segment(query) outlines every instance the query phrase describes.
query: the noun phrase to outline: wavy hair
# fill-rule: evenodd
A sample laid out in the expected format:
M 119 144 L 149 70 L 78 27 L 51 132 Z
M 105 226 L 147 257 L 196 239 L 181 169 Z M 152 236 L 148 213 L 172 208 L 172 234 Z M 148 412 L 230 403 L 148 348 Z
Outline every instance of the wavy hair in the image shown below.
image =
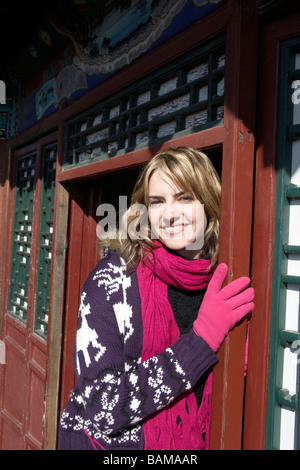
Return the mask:
M 207 224 L 204 235 L 204 243 L 202 248 L 199 252 L 199 257 L 204 256 L 211 259 L 211 269 L 217 263 L 219 248 L 219 231 L 221 188 L 220 179 L 212 163 L 206 154 L 201 151 L 184 146 L 168 149 L 157 154 L 144 166 L 133 189 L 130 206 L 124 215 L 121 226 L 116 234 L 110 238 L 107 234 L 101 242 L 101 251 L 108 245 L 117 250 L 129 265 L 133 266 L 144 260 L 145 256 L 156 247 L 151 237 L 151 230 L 147 214 L 149 185 L 150 179 L 155 171 L 162 170 L 175 184 L 179 188 L 190 193 L 203 204 L 207 219 Z M 139 236 L 135 236 L 138 230 Z

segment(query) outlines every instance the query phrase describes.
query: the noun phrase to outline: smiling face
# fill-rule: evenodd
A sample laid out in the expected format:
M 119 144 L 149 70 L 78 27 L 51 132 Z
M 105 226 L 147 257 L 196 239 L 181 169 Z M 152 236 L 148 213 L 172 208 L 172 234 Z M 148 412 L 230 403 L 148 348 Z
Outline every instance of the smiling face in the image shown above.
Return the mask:
M 158 239 L 168 248 L 177 252 L 181 255 L 192 259 L 198 256 L 199 252 L 203 245 L 204 233 L 207 222 L 203 204 L 193 196 L 193 194 L 176 186 L 169 176 L 160 170 L 156 170 L 152 175 L 149 182 L 148 207 L 148 215 L 152 233 L 152 237 Z

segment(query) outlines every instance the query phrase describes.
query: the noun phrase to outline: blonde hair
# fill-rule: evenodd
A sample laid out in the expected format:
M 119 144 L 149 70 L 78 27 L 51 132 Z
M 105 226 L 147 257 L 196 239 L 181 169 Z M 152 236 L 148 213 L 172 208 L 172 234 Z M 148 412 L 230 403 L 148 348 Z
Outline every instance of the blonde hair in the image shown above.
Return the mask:
M 219 243 L 219 230 L 221 187 L 219 177 L 212 163 L 205 153 L 189 147 L 178 147 L 168 149 L 155 155 L 144 167 L 134 187 L 131 199 L 131 204 L 124 216 L 124 222 L 119 229 L 117 236 L 111 238 L 107 237 L 101 243 L 103 248 L 109 244 L 113 249 L 117 249 L 129 265 L 135 265 L 144 259 L 145 255 L 154 249 L 155 245 L 150 236 L 151 232 L 147 215 L 141 213 L 143 207 L 148 208 L 148 196 L 150 179 L 155 171 L 161 170 L 181 189 L 190 193 L 203 204 L 208 222 L 204 234 L 204 245 L 199 254 L 211 258 L 211 268 L 215 265 L 218 259 Z M 132 224 L 135 221 L 139 223 L 139 237 L 132 236 Z

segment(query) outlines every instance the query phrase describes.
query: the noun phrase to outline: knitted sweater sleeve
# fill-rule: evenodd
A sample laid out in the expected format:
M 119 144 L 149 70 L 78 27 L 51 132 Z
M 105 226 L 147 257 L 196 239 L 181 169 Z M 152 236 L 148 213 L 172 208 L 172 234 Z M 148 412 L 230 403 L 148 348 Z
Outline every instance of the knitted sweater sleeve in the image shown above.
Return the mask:
M 84 428 L 90 435 L 107 443 L 118 436 L 122 436 L 127 429 L 132 429 L 143 420 L 168 404 L 182 393 L 191 388 L 204 373 L 217 362 L 218 358 L 204 340 L 191 331 L 183 336 L 168 349 L 144 362 L 141 361 L 142 340 L 143 336 L 139 298 L 136 277 L 128 275 L 121 265 L 111 256 L 106 262 L 102 261 L 90 275 L 82 290 L 78 326 L 74 356 L 74 364 L 76 375 L 76 384 L 62 418 L 62 427 L 66 429 L 71 426 L 75 429 Z

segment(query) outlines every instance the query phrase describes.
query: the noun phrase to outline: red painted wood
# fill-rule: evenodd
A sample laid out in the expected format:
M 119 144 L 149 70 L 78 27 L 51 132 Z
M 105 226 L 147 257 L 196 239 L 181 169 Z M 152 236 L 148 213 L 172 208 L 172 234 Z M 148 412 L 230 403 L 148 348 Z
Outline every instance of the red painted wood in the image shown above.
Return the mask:
M 70 210 L 69 241 L 66 284 L 66 301 L 64 321 L 64 330 L 68 332 L 64 339 L 64 347 L 62 363 L 61 401 L 60 406 L 61 412 L 66 404 L 75 381 L 74 370 L 72 366 L 73 352 L 77 328 L 77 324 L 78 310 L 80 302 L 80 291 L 88 275 L 95 266 L 100 257 L 99 250 L 100 246 L 96 230 L 98 221 L 96 215 L 97 206 L 102 202 L 108 202 L 115 204 L 119 194 L 122 195 L 127 187 L 130 183 L 130 174 L 125 171 L 86 182 L 72 184 L 70 192 Z M 131 177 L 131 181 L 136 179 L 137 173 L 137 169 L 132 169 L 130 173 L 134 172 L 134 178 Z
M 5 235 L 7 219 L 7 194 L 9 189 L 9 185 L 8 176 L 10 158 L 8 145 L 6 141 L 2 140 L 4 141 L 0 141 L 0 240 L 4 242 L 1 243 L 0 256 L 0 267 L 1 265 L 0 274 L 0 307 L 3 312 L 3 293 L 5 281 L 4 270 L 6 243 L 6 239 Z M 1 330 L 1 323 L 2 319 L 0 315 L 0 332 Z
M 104 160 L 65 170 L 60 170 L 57 176 L 57 180 L 61 183 L 70 182 L 83 181 L 92 177 L 102 176 L 116 170 L 120 170 L 134 167 L 143 164 L 153 157 L 157 153 L 162 150 L 168 148 L 172 145 L 175 147 L 185 145 L 188 141 L 190 146 L 201 149 L 215 147 L 222 145 L 226 138 L 228 132 L 224 126 L 221 125 L 187 136 L 171 140 L 162 144 L 149 147 L 136 151 L 131 152 Z
M 65 305 L 64 322 L 67 334 L 65 333 L 62 365 L 61 401 L 64 406 L 74 385 L 75 380 L 72 364 L 72 358 L 75 341 L 77 325 L 77 314 L 80 301 L 80 291 L 82 284 L 80 273 L 81 269 L 81 252 L 83 248 L 82 232 L 83 228 L 83 221 L 84 217 L 83 212 L 76 201 L 72 198 L 70 206 L 70 219 L 68 245 L 68 265 L 66 281 L 66 298 Z
M 257 141 L 254 219 L 252 265 L 252 280 L 255 291 L 255 310 L 251 323 L 249 338 L 249 365 L 247 377 L 247 386 L 245 399 L 244 449 L 264 449 L 267 393 L 268 361 L 270 320 L 273 253 L 274 221 L 276 182 L 276 134 L 278 67 L 278 53 L 276 43 L 272 42 L 265 32 L 262 49 L 262 79 L 260 89 L 261 99 L 259 109 L 259 119 Z
M 220 240 L 220 261 L 226 262 L 229 267 L 228 282 L 242 275 L 249 275 L 251 238 L 253 182 L 254 141 L 255 119 L 257 39 L 257 20 L 250 2 L 238 3 L 231 1 L 227 7 L 232 7 L 230 20 L 227 27 L 226 69 L 225 73 L 226 81 L 224 123 L 228 135 L 223 144 L 221 225 Z M 211 449 L 242 449 L 243 420 L 244 370 L 246 334 L 246 327 L 245 323 L 229 334 L 219 352 L 220 362 L 214 372 L 211 436 Z

